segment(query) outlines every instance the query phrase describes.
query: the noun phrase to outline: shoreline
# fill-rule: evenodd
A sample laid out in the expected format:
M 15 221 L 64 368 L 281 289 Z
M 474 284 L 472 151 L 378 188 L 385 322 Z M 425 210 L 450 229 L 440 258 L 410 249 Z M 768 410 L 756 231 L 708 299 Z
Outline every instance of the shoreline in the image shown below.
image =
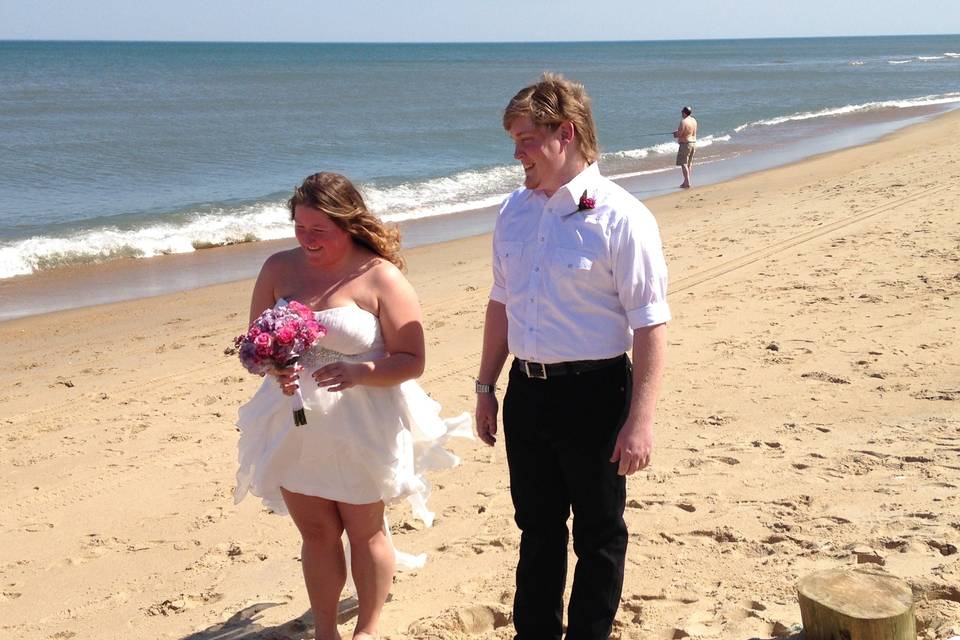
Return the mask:
M 144 258 L 121 258 L 98 263 L 52 269 L 0 280 L 0 300 L 32 300 L 15 308 L 11 303 L 0 308 L 0 323 L 16 319 L 99 304 L 105 304 L 179 292 L 253 278 L 266 257 L 278 250 L 295 246 L 295 240 L 289 238 L 206 248 L 194 252 Z M 693 193 L 705 187 L 812 160 L 820 156 L 879 142 L 901 131 L 951 116 L 959 107 L 942 111 L 927 109 L 909 117 L 878 122 L 858 128 L 854 133 L 823 136 L 781 149 L 758 151 L 741 158 L 726 159 L 712 164 L 694 165 L 695 184 Z M 490 233 L 498 207 L 492 206 L 440 216 L 408 220 L 400 223 L 405 239 L 412 240 L 407 252 L 421 247 Z M 669 170 L 661 174 L 625 176 L 615 179 L 654 210 L 658 200 L 683 195 L 670 185 L 677 180 L 676 171 Z M 856 144 L 851 135 L 864 136 L 867 140 Z
M 960 287 L 960 147 L 960 112 L 862 146 L 648 201 L 660 224 L 670 275 L 669 363 L 658 403 L 652 466 L 628 479 L 626 520 L 630 534 L 621 606 L 612 635 L 627 640 L 668 640 L 672 638 L 770 638 L 800 624 L 795 582 L 816 570 L 876 564 L 910 584 L 916 599 L 919 638 L 945 640 L 957 635 L 960 509 L 956 459 L 960 444 L 960 398 L 956 324 Z M 245 326 L 251 283 L 242 280 L 154 297 L 75 309 L 0 323 L 6 365 L 0 368 L 0 544 L 11 558 L 0 566 L 0 633 L 25 640 L 57 638 L 210 638 L 241 634 L 296 640 L 312 635 L 296 528 L 288 518 L 269 515 L 255 498 L 233 504 L 237 410 L 262 384 L 224 350 Z M 459 441 L 450 444 L 462 465 L 430 475 L 433 528 L 419 526 L 403 502 L 386 509 L 397 548 L 429 556 L 423 569 L 397 575 L 380 623 L 384 640 L 508 640 L 519 534 L 513 521 L 504 448 Z M 410 250 L 408 275 L 422 302 L 428 365 L 419 382 L 449 417 L 472 409 L 490 276 L 490 237 L 481 235 Z M 339 628 L 348 638 L 352 619 Z

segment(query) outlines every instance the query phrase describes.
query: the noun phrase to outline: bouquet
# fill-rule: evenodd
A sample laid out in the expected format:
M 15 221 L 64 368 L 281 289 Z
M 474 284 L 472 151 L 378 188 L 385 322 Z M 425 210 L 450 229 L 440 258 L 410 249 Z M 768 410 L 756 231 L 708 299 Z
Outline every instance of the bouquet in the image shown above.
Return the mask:
M 265 375 L 273 369 L 293 366 L 302 354 L 315 344 L 318 339 L 326 335 L 326 329 L 316 321 L 313 311 L 305 305 L 296 301 L 289 301 L 286 306 L 267 309 L 254 321 L 246 333 L 235 338 L 235 345 L 238 350 L 240 361 L 247 370 L 254 374 Z M 294 423 L 297 427 L 307 423 L 299 384 L 292 399 Z

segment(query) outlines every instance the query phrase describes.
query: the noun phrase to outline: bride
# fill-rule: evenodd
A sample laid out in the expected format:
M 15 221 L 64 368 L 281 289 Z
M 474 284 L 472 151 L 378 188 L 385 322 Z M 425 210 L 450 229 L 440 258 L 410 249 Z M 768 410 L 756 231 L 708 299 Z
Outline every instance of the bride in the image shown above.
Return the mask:
M 238 414 L 240 431 L 237 502 L 248 492 L 261 497 L 273 511 L 289 513 L 302 536 L 302 567 L 319 640 L 338 640 L 337 606 L 348 575 L 341 536 L 345 530 L 350 549 L 349 558 L 360 607 L 353 638 L 378 638 L 378 621 L 392 582 L 397 557 L 384 522 L 384 504 L 406 497 L 416 514 L 429 525 L 434 517 L 425 506 L 428 489 L 422 476 L 423 470 L 454 466 L 459 460 L 440 446 L 449 435 L 469 435 L 465 416 L 446 422 L 439 418 L 439 407 L 412 381 L 424 372 L 425 350 L 420 308 L 414 290 L 404 276 L 398 230 L 386 227 L 367 209 L 359 192 L 344 175 L 322 172 L 308 177 L 288 201 L 299 248 L 278 252 L 265 261 L 254 287 L 250 310 L 251 323 L 266 309 L 296 300 L 312 308 L 328 333 L 293 367 L 275 370 Z M 293 394 L 301 384 L 308 425 L 294 426 L 287 396 Z

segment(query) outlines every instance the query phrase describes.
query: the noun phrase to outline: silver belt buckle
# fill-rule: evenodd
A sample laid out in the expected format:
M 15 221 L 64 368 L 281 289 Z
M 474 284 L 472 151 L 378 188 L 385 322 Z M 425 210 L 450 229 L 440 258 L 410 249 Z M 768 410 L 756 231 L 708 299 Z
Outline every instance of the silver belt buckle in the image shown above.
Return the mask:
M 524 361 L 523 365 L 524 371 L 528 378 L 532 378 L 546 380 L 547 376 L 545 365 L 540 363 Z M 533 367 L 533 371 L 531 371 L 531 364 Z

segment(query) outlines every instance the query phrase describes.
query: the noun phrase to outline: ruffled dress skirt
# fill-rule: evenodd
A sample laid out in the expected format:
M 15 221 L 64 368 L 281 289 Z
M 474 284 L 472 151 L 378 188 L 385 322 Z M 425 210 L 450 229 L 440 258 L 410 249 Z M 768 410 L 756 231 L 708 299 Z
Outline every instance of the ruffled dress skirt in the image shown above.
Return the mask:
M 277 513 L 287 513 L 280 489 L 351 504 L 365 504 L 382 501 L 388 504 L 406 498 L 414 515 L 429 526 L 435 517 L 426 504 L 430 489 L 424 474 L 429 471 L 451 468 L 460 463 L 458 458 L 443 446 L 450 437 L 473 437 L 470 416 L 465 413 L 451 420 L 442 420 L 439 406 L 413 380 L 394 387 L 353 387 L 338 393 L 319 389 L 303 394 L 308 424 L 294 427 L 290 397 L 284 396 L 275 380 L 267 378 L 252 399 L 240 408 L 237 424 L 240 430 L 239 463 L 235 501 L 239 502 L 248 492 L 261 498 L 268 508 Z M 302 377 L 301 382 L 313 383 L 311 378 Z

